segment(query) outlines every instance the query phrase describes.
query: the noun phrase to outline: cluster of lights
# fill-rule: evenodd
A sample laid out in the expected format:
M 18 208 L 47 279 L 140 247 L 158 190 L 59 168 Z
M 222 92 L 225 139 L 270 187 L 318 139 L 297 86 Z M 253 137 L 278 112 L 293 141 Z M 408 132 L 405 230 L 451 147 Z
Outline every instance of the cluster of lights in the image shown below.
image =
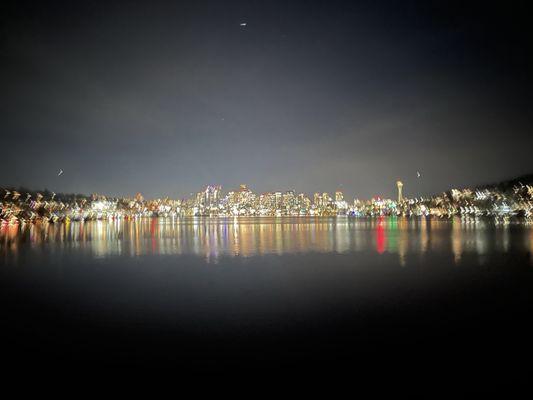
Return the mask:
M 343 193 L 338 190 L 333 197 L 326 193 L 315 193 L 311 198 L 303 193 L 297 194 L 294 190 L 256 194 L 245 185 L 224 194 L 221 186 L 208 186 L 202 191 L 188 199 L 179 200 L 165 199 L 145 200 L 140 193 L 133 198 L 108 198 L 103 196 L 56 198 L 56 194 L 22 193 L 12 190 L 4 190 L 5 194 L 0 200 L 0 224 L 4 225 L 42 221 L 51 222 L 150 217 L 154 216 L 175 218 L 189 216 L 224 217 L 251 216 L 336 216 L 340 215 L 358 217 L 395 216 L 426 216 L 449 217 L 457 215 L 468 217 L 533 217 L 533 185 L 517 185 L 510 191 L 504 191 L 496 188 L 479 190 L 463 189 L 453 189 L 449 192 L 427 198 L 404 198 L 402 194 L 403 183 L 397 182 L 398 198 L 394 200 L 377 197 L 364 201 L 356 199 L 351 203 L 345 201 Z
M 180 206 L 180 215 L 191 216 L 291 216 L 318 215 L 331 215 L 346 214 L 349 208 L 347 203 L 343 200 L 343 192 L 336 192 L 334 200 L 326 193 L 314 194 L 314 202 L 304 193 L 297 194 L 292 190 L 284 192 L 271 192 L 260 194 L 256 194 L 245 185 L 240 185 L 238 190 L 231 191 L 223 195 L 220 186 L 208 186 L 205 191 L 199 193 L 193 198 L 183 201 Z

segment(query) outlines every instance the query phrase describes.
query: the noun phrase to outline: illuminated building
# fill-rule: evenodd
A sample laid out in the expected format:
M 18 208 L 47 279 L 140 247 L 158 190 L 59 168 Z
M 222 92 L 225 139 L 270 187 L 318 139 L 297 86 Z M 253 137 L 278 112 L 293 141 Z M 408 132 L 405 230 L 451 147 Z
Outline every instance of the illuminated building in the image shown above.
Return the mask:
M 476 218 L 489 216 L 502 219 L 512 217 L 533 218 L 533 186 L 520 184 L 507 189 L 502 189 L 497 186 L 472 189 L 468 188 L 456 189 L 432 197 L 404 199 L 402 194 L 403 184 L 397 180 L 398 201 L 376 197 L 369 200 L 355 200 L 350 205 L 345 201 L 342 191 L 335 191 L 334 201 L 327 192 L 313 194 L 313 203 L 303 192 L 296 195 L 294 190 L 269 192 L 257 195 L 244 184 L 236 191 L 230 191 L 223 197 L 221 186 L 210 185 L 196 194 L 182 200 L 161 199 L 145 200 L 139 192 L 134 198 L 107 198 L 102 195 L 95 194 L 91 196 L 61 195 L 57 197 L 52 191 L 43 194 L 26 192 L 20 193 L 12 188 L 4 189 L 5 194 L 0 200 L 0 224 L 13 224 L 19 221 L 27 222 L 46 221 L 75 221 L 91 219 L 152 217 L 223 216 L 324 216 L 347 215 L 355 217 L 394 216 L 438 217 L 440 218 L 458 216 L 462 218 Z
M 209 207 L 215 207 L 218 203 L 220 199 L 221 187 L 222 186 L 214 186 L 208 185 L 203 193 L 203 197 L 201 203 L 206 206 Z
M 282 193 L 280 192 L 276 192 L 275 195 L 275 208 L 277 209 L 281 208 L 282 204 Z
M 335 206 L 338 211 L 343 214 L 345 213 L 348 208 L 348 205 L 346 201 L 344 201 L 344 197 L 342 192 L 338 190 L 335 194 Z
M 287 212 L 289 211 L 296 206 L 296 201 L 295 194 L 294 190 L 288 190 L 283 194 L 282 199 L 282 206 Z
M 397 181 L 396 184 L 397 184 L 398 196 L 398 203 L 401 203 L 403 199 L 402 193 L 403 183 L 401 181 Z

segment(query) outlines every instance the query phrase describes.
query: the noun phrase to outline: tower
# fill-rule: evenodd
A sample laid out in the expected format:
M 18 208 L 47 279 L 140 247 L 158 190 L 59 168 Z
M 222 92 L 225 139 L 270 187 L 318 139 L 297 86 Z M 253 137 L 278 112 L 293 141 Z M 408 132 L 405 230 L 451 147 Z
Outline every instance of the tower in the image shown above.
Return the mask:
M 403 198 L 402 193 L 403 183 L 401 181 L 397 181 L 396 184 L 397 184 L 398 194 L 398 201 L 399 203 L 402 202 Z

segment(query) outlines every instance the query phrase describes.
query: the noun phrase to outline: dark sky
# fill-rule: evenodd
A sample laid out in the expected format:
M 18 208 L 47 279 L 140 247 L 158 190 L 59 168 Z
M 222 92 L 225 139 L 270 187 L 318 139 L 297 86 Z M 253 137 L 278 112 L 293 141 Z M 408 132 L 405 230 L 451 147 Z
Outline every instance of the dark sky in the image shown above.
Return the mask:
M 404 192 L 409 196 L 443 191 L 451 187 L 490 182 L 533 171 L 532 144 L 533 37 L 525 2 L 509 2 L 409 1 L 384 2 L 374 1 L 269 1 L 83 2 L 70 1 L 4 2 L 0 9 L 0 132 L 2 140 L 0 185 L 21 185 L 58 191 L 126 195 L 141 191 L 147 196 L 185 196 L 207 184 L 219 183 L 227 190 L 245 182 L 254 190 L 334 191 L 341 187 L 349 197 L 393 196 L 396 179 L 404 180 Z

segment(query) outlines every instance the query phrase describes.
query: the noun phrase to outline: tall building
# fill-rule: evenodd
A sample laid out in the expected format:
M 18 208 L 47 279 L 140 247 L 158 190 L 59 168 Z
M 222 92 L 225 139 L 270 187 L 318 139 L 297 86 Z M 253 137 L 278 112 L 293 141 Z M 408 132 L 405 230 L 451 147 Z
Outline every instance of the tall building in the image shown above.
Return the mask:
M 347 210 L 348 206 L 346 202 L 344 199 L 343 193 L 341 191 L 337 191 L 335 194 L 335 205 L 338 211 L 343 212 L 344 212 Z
M 197 207 L 204 206 L 205 204 L 205 199 L 204 192 L 198 192 L 196 195 L 196 199 L 195 204 Z
M 402 193 L 403 183 L 401 181 L 397 181 L 396 184 L 397 184 L 398 196 L 398 202 L 402 202 L 403 198 Z
M 207 186 L 204 192 L 202 198 L 201 203 L 209 207 L 217 206 L 220 199 L 221 192 L 222 188 L 220 185 L 213 186 L 209 185 L 210 186 Z
M 282 196 L 282 205 L 286 208 L 292 208 L 294 205 L 295 207 L 295 194 L 294 190 L 287 190 Z
M 328 193 L 326 192 L 325 191 L 322 195 L 322 206 L 325 207 L 329 205 L 330 201 L 330 197 Z
M 275 205 L 276 209 L 280 209 L 282 204 L 282 193 L 280 192 L 275 192 Z
M 251 190 L 245 184 L 241 184 L 237 193 L 238 198 L 236 199 L 240 206 L 243 206 L 250 203 L 251 202 L 255 199 L 255 196 Z

